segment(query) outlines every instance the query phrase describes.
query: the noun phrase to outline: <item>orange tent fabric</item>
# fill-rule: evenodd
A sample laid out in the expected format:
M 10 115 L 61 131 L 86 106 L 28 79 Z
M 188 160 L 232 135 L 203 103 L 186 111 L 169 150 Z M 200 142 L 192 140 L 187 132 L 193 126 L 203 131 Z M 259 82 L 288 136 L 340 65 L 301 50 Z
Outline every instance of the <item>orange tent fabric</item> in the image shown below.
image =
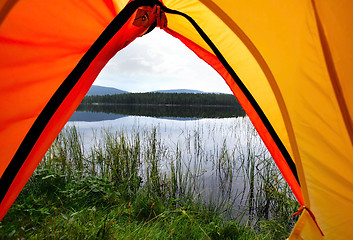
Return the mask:
M 55 137 L 83 98 L 99 72 L 113 55 L 135 38 L 141 36 L 155 23 L 180 40 L 221 74 L 250 117 L 303 208 L 302 214 L 291 235 L 290 239 L 349 239 L 353 234 L 351 227 L 353 223 L 353 126 L 352 121 L 353 101 L 350 96 L 352 92 L 353 32 L 353 2 L 348 0 L 332 1 L 306 0 L 294 1 L 186 0 L 164 0 L 163 5 L 178 12 L 168 11 L 158 0 L 137 0 L 128 2 L 117 0 L 83 1 L 61 0 L 44 1 L 32 0 L 1 0 L 0 5 L 0 123 L 0 198 L 0 219 L 2 218 L 30 176 Z M 148 14 L 148 22 L 136 22 L 137 14 Z M 188 14 L 196 24 L 196 28 L 191 23 L 183 14 Z M 165 11 L 168 26 L 159 10 Z

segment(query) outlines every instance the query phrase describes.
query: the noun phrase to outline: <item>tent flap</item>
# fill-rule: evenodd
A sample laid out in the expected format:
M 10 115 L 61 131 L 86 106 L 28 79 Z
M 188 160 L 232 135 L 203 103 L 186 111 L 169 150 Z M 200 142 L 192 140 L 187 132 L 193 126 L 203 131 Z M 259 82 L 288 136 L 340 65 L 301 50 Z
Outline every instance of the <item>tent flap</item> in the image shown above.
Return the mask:
M 14 140 L 13 142 L 6 140 L 3 133 L 1 140 L 4 146 L 13 145 L 17 145 L 17 149 L 11 148 L 2 148 L 1 154 L 9 157 L 3 160 L 1 167 L 0 192 L 0 218 L 1 220 L 37 166 L 39 162 L 58 134 L 82 100 L 100 71 L 115 53 L 126 46 L 135 38 L 143 35 L 148 29 L 151 24 L 155 21 L 156 15 L 152 14 L 152 7 L 143 7 L 150 16 L 144 20 L 149 22 L 145 24 L 136 24 L 135 16 L 138 11 L 142 1 L 135 1 L 121 11 L 107 27 L 82 57 L 79 61 L 62 81 L 59 85 L 57 83 L 47 84 L 48 80 L 44 78 L 41 85 L 36 83 L 36 76 L 28 76 L 28 79 L 18 76 L 16 86 L 25 89 L 28 94 L 20 97 L 26 101 L 26 97 L 34 93 L 28 90 L 34 85 L 42 91 L 54 92 L 52 96 L 48 96 L 47 103 L 45 98 L 38 98 L 38 102 L 44 106 L 43 109 L 37 107 L 33 109 L 31 121 L 24 120 L 20 114 L 22 109 L 15 108 L 11 109 L 6 105 L 7 101 L 3 99 L 1 108 L 7 108 L 9 116 L 14 111 L 18 111 L 18 118 L 6 122 L 6 118 L 3 118 L 4 127 L 11 128 L 17 126 L 17 122 L 26 123 L 26 128 L 20 129 L 9 133 Z M 9 57 L 8 61 L 18 62 L 21 61 L 22 55 L 14 55 Z M 4 93 L 2 97 L 9 95 L 6 83 L 2 82 L 1 89 Z M 13 41 L 12 45 L 17 46 L 22 49 L 24 44 L 19 41 Z M 46 64 L 47 59 L 43 58 L 38 64 L 38 68 Z M 31 44 L 27 44 L 24 48 L 32 48 Z M 10 70 L 2 68 L 2 73 Z M 14 68 L 23 67 L 15 65 Z M 9 93 L 14 95 L 18 92 Z

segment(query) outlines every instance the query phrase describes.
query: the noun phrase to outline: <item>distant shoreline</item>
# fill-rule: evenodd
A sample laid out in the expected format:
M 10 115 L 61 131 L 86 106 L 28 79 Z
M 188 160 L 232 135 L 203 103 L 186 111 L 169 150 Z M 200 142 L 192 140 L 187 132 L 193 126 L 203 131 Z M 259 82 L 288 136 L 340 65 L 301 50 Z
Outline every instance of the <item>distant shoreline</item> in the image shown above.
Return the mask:
M 170 93 L 151 92 L 147 93 L 130 93 L 110 95 L 94 95 L 86 96 L 83 100 L 81 104 L 84 105 L 104 105 L 132 105 L 158 106 L 195 106 L 216 107 L 220 107 L 227 106 L 239 109 L 242 109 L 242 107 L 234 96 L 230 94 L 190 93 Z
M 135 104 L 123 103 L 105 103 L 93 102 L 91 103 L 81 103 L 81 105 L 90 106 L 90 105 L 93 106 L 139 106 L 144 107 L 142 106 L 151 107 L 157 106 L 166 107 L 180 107 L 184 106 L 189 107 L 201 107 L 201 108 L 205 107 L 219 108 L 217 107 L 227 108 L 231 108 L 235 106 L 231 105 L 202 105 L 184 104 L 162 104 L 164 103 L 155 104 L 133 103 Z

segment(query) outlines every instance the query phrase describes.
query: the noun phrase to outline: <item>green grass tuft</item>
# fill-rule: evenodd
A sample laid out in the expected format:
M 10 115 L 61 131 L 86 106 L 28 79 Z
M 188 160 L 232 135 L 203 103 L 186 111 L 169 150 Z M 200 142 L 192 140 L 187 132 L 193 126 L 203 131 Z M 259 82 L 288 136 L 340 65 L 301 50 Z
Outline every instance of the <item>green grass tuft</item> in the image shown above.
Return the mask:
M 207 201 L 201 197 L 197 176 L 202 176 L 201 165 L 203 151 L 201 139 L 202 130 L 196 128 L 193 133 L 194 139 L 189 135 L 190 149 L 185 150 L 192 157 L 183 160 L 180 148 L 176 144 L 176 150 L 165 147 L 157 129 L 147 132 L 130 135 L 105 131 L 102 139 L 97 140 L 89 153 L 85 152 L 82 140 L 75 127 L 69 127 L 62 131 L 0 224 L 0 239 L 7 239 L 282 239 L 287 237 L 296 219 L 290 217 L 298 206 L 271 159 L 251 153 L 238 154 L 238 160 L 242 160 L 243 164 L 235 168 L 234 160 L 225 143 L 217 151 L 219 155 L 214 154 L 217 170 L 222 173 L 225 181 L 232 181 L 236 169 L 243 171 L 247 176 L 243 193 L 239 194 L 245 198 L 250 196 L 245 207 L 237 214 L 231 211 L 227 214 L 228 209 L 233 209 L 234 201 L 224 201 L 220 204 Z M 167 171 L 160 169 L 161 163 L 167 165 Z M 192 166 L 197 166 L 198 171 L 194 171 Z

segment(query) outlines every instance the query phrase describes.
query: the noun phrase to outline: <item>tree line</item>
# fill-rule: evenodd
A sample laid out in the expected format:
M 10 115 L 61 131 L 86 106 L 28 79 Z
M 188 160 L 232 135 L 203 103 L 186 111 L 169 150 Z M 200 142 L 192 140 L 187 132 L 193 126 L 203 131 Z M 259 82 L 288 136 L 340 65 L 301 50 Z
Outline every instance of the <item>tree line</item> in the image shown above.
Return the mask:
M 86 96 L 82 102 L 82 104 L 117 104 L 140 105 L 156 105 L 197 106 L 232 106 L 230 107 L 241 109 L 241 107 L 237 100 L 233 95 L 229 94 L 204 94 L 182 93 L 153 93 L 131 93 L 127 94 L 105 95 L 100 95 Z
M 101 112 L 110 113 L 133 116 L 165 117 L 180 118 L 228 118 L 232 117 L 245 116 L 245 112 L 241 109 L 235 108 L 231 106 L 221 106 L 211 105 L 205 106 L 199 105 L 195 106 L 169 105 L 149 105 L 127 104 L 106 104 L 81 104 L 77 109 L 78 111 L 93 112 Z

